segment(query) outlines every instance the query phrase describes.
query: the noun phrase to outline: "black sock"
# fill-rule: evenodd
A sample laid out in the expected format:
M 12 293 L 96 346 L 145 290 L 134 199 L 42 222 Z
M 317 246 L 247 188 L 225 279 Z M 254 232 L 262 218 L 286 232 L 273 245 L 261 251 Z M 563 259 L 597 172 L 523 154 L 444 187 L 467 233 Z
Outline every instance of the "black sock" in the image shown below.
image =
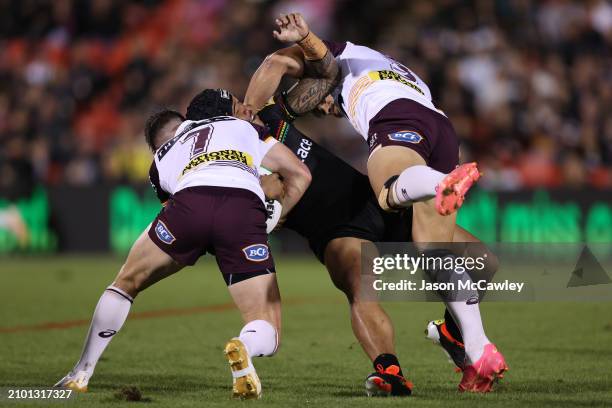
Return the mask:
M 396 356 L 392 354 L 381 354 L 377 356 L 373 363 L 374 368 L 377 372 L 380 365 L 383 371 L 387 369 L 390 365 L 396 365 L 400 369 L 398 375 L 403 376 L 399 362 Z
M 462 343 L 463 343 L 463 339 L 461 333 L 461 332 L 454 319 L 448 310 L 449 309 L 445 309 L 444 319 L 448 331 L 454 339 Z

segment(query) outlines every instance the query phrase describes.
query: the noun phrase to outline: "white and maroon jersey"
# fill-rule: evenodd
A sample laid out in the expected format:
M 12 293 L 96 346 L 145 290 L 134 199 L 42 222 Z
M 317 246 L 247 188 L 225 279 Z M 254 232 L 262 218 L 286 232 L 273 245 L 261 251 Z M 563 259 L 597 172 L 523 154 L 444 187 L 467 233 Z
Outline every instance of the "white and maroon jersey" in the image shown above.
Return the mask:
M 441 113 L 433 104 L 429 88 L 415 73 L 397 61 L 373 49 L 348 42 L 339 43 L 324 41 L 338 62 L 341 75 L 341 81 L 332 94 L 357 132 L 367 140 L 370 120 L 385 106 L 396 99 L 411 99 L 431 109 Z
M 178 128 L 174 137 L 166 142 L 155 152 L 149 175 L 151 183 L 160 201 L 165 202 L 170 196 L 187 187 L 202 186 L 216 186 L 246 189 L 256 194 L 265 202 L 264 194 L 260 185 L 258 170 L 265 155 L 276 142 L 265 129 L 234 117 L 222 116 L 200 121 L 185 121 Z

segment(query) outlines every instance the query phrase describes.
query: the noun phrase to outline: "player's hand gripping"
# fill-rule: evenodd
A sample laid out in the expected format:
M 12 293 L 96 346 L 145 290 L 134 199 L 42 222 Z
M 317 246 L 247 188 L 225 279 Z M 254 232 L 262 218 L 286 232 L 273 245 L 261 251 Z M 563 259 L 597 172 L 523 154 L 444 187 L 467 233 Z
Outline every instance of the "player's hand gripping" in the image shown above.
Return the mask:
M 274 30 L 273 36 L 280 41 L 288 43 L 293 42 L 298 42 L 306 38 L 309 33 L 309 27 L 300 13 L 290 13 L 292 14 L 282 15 L 278 18 L 275 21 L 279 28 L 279 31 Z
M 275 200 L 280 201 L 284 196 L 284 186 L 277 172 L 268 175 L 264 175 L 260 177 L 260 183 L 263 190 L 266 198 Z

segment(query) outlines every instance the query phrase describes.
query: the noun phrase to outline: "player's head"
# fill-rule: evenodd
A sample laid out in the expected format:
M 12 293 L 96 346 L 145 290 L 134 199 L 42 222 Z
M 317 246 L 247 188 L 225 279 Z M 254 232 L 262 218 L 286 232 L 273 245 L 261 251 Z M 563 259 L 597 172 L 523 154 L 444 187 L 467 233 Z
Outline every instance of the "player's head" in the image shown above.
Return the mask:
M 167 109 L 164 109 L 150 116 L 147 120 L 145 126 L 145 139 L 152 151 L 156 151 L 161 145 L 174 136 L 175 131 L 178 127 L 185 119 L 179 112 Z
M 202 120 L 217 116 L 233 116 L 241 119 L 251 121 L 253 115 L 251 110 L 249 109 L 227 90 L 223 89 L 205 89 L 193 98 L 188 106 L 186 116 L 188 120 Z
M 340 108 L 336 103 L 334 99 L 331 95 L 327 95 L 325 99 L 313 110 L 313 113 L 318 116 L 332 115 L 337 117 L 341 117 L 343 116 L 342 112 Z

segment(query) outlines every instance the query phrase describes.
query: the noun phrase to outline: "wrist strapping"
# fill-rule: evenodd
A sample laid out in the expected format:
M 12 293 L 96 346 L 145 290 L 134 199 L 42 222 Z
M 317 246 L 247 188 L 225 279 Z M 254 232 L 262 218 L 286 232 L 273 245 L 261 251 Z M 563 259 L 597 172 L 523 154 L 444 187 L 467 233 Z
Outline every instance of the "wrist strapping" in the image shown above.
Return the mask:
M 327 47 L 323 41 L 313 33 L 309 32 L 303 39 L 297 42 L 303 51 L 306 60 L 320 60 L 324 57 L 328 50 Z

